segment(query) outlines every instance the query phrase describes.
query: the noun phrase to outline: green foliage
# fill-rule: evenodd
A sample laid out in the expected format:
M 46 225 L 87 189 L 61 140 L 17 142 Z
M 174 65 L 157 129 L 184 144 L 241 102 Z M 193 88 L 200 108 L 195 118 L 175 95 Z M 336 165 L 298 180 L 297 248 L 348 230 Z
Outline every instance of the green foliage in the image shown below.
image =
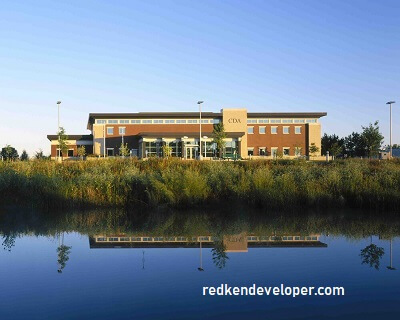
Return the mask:
M 128 145 L 126 142 L 125 144 L 121 143 L 121 145 L 119 149 L 119 152 L 120 156 L 124 157 L 128 157 L 130 154 L 130 148 L 129 150 Z
M 61 150 L 62 158 L 68 154 L 68 144 L 67 139 L 68 141 L 68 136 L 67 136 L 64 128 L 62 127 L 60 127 L 58 133 L 57 132 L 58 138 L 58 148 Z
M 69 255 L 72 247 L 61 244 L 57 249 L 58 258 L 57 261 L 59 265 L 58 273 L 59 272 L 61 274 L 66 265 L 66 263 L 69 259 Z
M 79 157 L 83 160 L 84 156 L 86 155 L 86 151 L 85 146 L 81 146 L 77 148 L 77 153 Z
M 362 127 L 363 130 L 362 135 L 365 144 L 367 155 L 370 159 L 373 156 L 377 155 L 382 144 L 384 138 L 382 134 L 380 133 L 379 128 L 378 122 L 377 120 L 374 124 L 370 123 L 368 127 Z
M 9 145 L 7 145 L 3 148 L 2 149 L 0 155 L 4 161 L 14 161 L 18 159 L 19 157 L 18 153 L 16 149 Z
M 168 144 L 164 144 L 162 147 L 162 153 L 164 158 L 166 158 L 170 157 L 172 153 L 172 149 Z
M 38 149 L 40 150 L 36 151 L 35 156 L 34 156 L 36 160 L 46 160 L 50 158 L 46 156 L 45 156 L 42 150 L 43 149 Z
M 23 161 L 28 161 L 29 159 L 29 157 L 26 151 L 27 150 L 23 150 L 22 154 L 21 152 L 20 160 Z
M 310 147 L 309 145 L 309 150 L 312 157 L 315 157 L 316 155 L 320 150 L 320 148 L 316 146 L 316 144 L 315 143 L 311 143 Z
M 335 157 L 343 151 L 344 143 L 344 138 L 340 139 L 337 135 L 333 134 L 332 135 L 328 135 L 325 133 L 322 138 L 321 141 L 321 147 L 322 153 L 324 156 L 328 150 L 330 154 L 331 155 Z
M 214 123 L 213 132 L 214 138 L 213 140 L 216 144 L 219 156 L 221 159 L 223 156 L 223 154 L 226 143 L 224 139 L 228 136 L 227 135 L 225 131 L 224 126 L 222 122 L 219 123 L 215 124 Z
M 264 210 L 312 207 L 316 208 L 327 207 L 337 208 L 342 207 L 374 208 L 380 210 L 392 210 L 400 207 L 400 161 L 367 161 L 356 159 L 340 160 L 329 163 L 322 163 L 293 160 L 268 161 L 258 160 L 231 162 L 209 161 L 184 161 L 172 158 L 164 159 L 149 159 L 145 161 L 129 158 L 117 158 L 103 160 L 56 163 L 51 161 L 32 161 L 0 162 L 0 204 L 18 203 L 53 208 L 74 206 L 75 207 L 144 207 L 148 208 L 165 207 L 180 208 L 198 206 L 218 206 L 239 203 Z

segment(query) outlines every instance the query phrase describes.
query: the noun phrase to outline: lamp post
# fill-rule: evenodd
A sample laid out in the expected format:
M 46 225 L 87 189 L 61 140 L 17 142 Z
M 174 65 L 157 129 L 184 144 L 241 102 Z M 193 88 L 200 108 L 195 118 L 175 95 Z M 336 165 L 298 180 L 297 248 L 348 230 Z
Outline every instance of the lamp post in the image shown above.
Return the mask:
M 200 267 L 198 267 L 198 271 L 204 271 L 202 264 L 202 241 L 200 237 Z
M 57 101 L 58 113 L 58 123 L 57 134 L 59 133 L 60 129 L 60 107 L 61 101 Z M 58 160 L 58 151 L 56 148 L 56 160 Z
M 199 138 L 199 160 L 202 160 L 202 150 L 201 145 L 202 125 L 201 108 L 201 104 L 205 101 L 198 101 L 197 103 L 199 106 L 199 116 L 200 122 L 199 127 L 200 131 Z
M 396 101 L 390 101 L 386 103 L 386 104 L 390 106 L 390 152 L 389 159 L 393 158 L 392 157 L 392 104 L 396 103 L 394 102 Z
M 393 267 L 392 262 L 392 239 L 390 239 L 390 266 L 387 266 L 387 269 L 391 270 L 395 270 L 397 269 Z

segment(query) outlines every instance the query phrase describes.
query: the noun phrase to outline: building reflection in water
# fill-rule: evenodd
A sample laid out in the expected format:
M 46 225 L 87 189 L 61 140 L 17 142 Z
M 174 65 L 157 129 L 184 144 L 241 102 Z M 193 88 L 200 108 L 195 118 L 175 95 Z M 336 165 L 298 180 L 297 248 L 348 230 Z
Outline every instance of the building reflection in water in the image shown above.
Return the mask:
M 147 235 L 135 236 L 130 236 L 123 234 L 118 235 L 97 235 L 89 236 L 90 249 L 101 248 L 199 248 L 201 243 L 201 248 L 214 248 L 216 243 L 219 239 L 212 236 L 198 236 L 194 237 L 176 236 L 171 236 L 167 237 Z M 258 247 L 262 248 L 273 247 L 324 247 L 328 245 L 319 241 L 320 235 L 316 234 L 305 236 L 298 235 L 264 236 L 249 235 L 242 233 L 237 235 L 227 235 L 223 236 L 223 245 L 226 252 L 248 252 L 248 248 Z

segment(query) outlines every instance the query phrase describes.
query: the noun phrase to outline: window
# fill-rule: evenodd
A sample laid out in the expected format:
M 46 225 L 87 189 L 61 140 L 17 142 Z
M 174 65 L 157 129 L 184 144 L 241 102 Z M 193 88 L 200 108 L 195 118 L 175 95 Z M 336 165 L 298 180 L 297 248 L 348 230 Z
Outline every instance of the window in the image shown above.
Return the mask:
M 259 118 L 258 123 L 269 123 L 269 120 L 267 119 L 260 119 Z
M 277 130 L 278 132 L 277 128 L 279 127 L 273 126 L 271 128 L 271 134 L 277 134 Z
M 199 123 L 198 122 L 198 120 L 188 120 L 188 123 L 195 124 Z
M 288 126 L 284 126 L 283 129 L 283 134 L 289 134 L 289 127 Z
M 161 124 L 165 121 L 161 120 L 154 120 L 154 123 L 157 124 Z
M 265 156 L 266 154 L 266 148 L 259 148 L 259 155 L 261 156 Z
M 306 123 L 315 123 L 318 121 L 315 119 L 308 119 L 307 118 Z
M 174 124 L 175 122 L 175 120 L 166 120 L 165 123 L 168 124 Z
M 295 147 L 295 156 L 301 156 L 302 147 L 301 149 L 301 147 Z
M 142 123 L 147 124 L 151 124 L 152 122 L 152 120 L 143 120 Z
M 281 123 L 281 120 L 279 119 L 272 119 L 271 118 L 270 123 Z
M 73 157 L 74 155 L 74 150 L 73 149 L 69 149 L 68 152 L 68 157 Z
M 104 241 L 108 240 L 104 237 L 101 237 L 97 238 L 97 241 Z
M 121 236 L 120 241 L 130 241 L 130 238 L 128 237 L 122 237 Z
M 305 123 L 305 120 L 303 119 L 296 119 L 295 118 L 294 123 Z
M 254 132 L 254 127 L 248 127 L 247 130 L 248 134 L 253 134 Z
M 141 237 L 132 237 L 131 240 L 134 241 L 141 241 Z
M 247 122 L 249 124 L 257 123 L 257 120 L 255 119 L 248 119 Z
M 217 124 L 221 122 L 221 120 L 219 119 L 214 119 L 213 118 L 212 123 Z
M 121 135 L 125 135 L 126 133 L 126 128 L 124 127 L 119 127 L 119 134 Z
M 254 148 L 248 148 L 248 156 L 253 156 L 254 152 Z
M 111 124 L 117 124 L 118 122 L 118 120 L 108 120 L 108 123 Z
M 114 156 L 114 149 L 112 148 L 107 148 L 107 156 Z
M 296 126 L 295 129 L 295 134 L 301 134 L 301 127 Z
M 140 124 L 141 122 L 141 120 L 133 119 L 135 120 L 131 120 L 131 123 L 134 124 Z
M 289 156 L 290 150 L 290 148 L 284 147 L 283 150 L 283 155 L 285 156 Z
M 112 127 L 107 127 L 107 134 L 109 135 L 113 135 L 114 133 L 114 128 Z
M 209 120 L 201 120 L 201 123 L 209 123 Z
M 106 122 L 106 120 L 96 120 L 96 123 L 99 124 L 105 124 Z
M 119 238 L 117 237 L 111 237 L 107 240 L 112 241 L 119 241 Z
M 275 158 L 276 157 L 277 157 L 278 148 L 276 147 L 272 147 L 271 150 L 271 156 Z
M 128 124 L 129 122 L 129 120 L 120 120 L 119 123 L 122 124 Z
M 286 123 L 293 123 L 293 120 L 291 119 L 283 119 L 283 121 L 281 122 Z
M 265 134 L 266 132 L 266 127 L 262 126 L 260 126 L 259 129 L 259 134 Z
M 186 120 L 177 120 L 176 123 L 183 124 L 187 123 L 186 122 Z

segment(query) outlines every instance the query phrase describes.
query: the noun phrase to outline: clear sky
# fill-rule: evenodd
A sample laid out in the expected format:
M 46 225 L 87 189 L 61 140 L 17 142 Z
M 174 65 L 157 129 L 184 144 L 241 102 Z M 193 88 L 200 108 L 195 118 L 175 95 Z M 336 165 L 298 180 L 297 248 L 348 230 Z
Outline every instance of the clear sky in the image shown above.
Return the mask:
M 0 145 L 11 144 L 21 152 L 24 147 L 31 154 L 40 147 L 48 154 L 50 147 L 45 135 L 55 133 L 57 129 L 57 100 L 62 100 L 61 123 L 69 134 L 87 133 L 86 125 L 89 112 L 190 111 L 197 111 L 196 100 L 204 100 L 204 110 L 217 112 L 224 107 L 244 107 L 253 112 L 327 111 L 329 115 L 322 119 L 323 132 L 346 135 L 376 120 L 380 121 L 381 129 L 388 141 L 389 127 L 389 110 L 385 103 L 389 100 L 398 100 L 393 109 L 393 143 L 400 143 L 400 1 L 279 0 L 275 1 L 203 1 L 151 1 L 14 1 L 2 0 L 0 10 Z

